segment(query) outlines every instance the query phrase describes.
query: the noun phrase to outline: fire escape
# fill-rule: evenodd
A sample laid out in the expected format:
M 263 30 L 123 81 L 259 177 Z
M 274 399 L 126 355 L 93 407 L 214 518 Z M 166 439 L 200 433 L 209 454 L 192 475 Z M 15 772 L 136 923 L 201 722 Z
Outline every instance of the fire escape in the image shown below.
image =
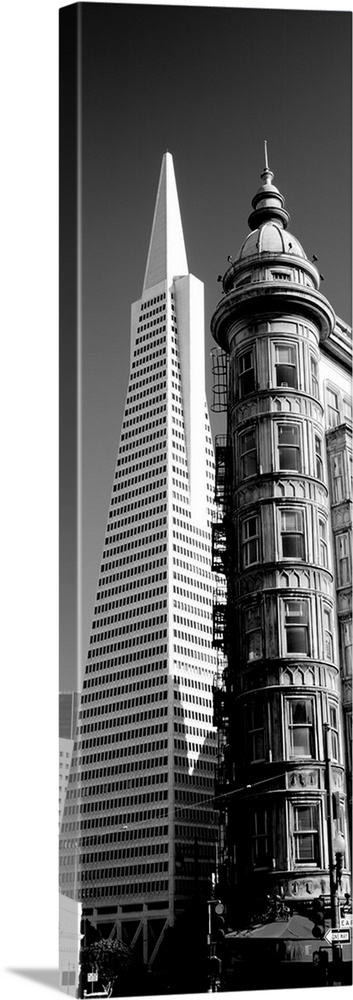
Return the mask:
M 227 863 L 226 852 L 226 827 L 227 799 L 220 798 L 225 791 L 227 782 L 226 767 L 226 759 L 229 721 L 227 705 L 226 679 L 227 671 L 227 537 L 227 518 L 229 495 L 229 478 L 230 452 L 225 435 L 217 435 L 215 441 L 215 490 L 216 518 L 212 525 L 212 571 L 218 576 L 213 607 L 213 645 L 217 651 L 217 668 L 213 690 L 213 723 L 218 732 L 215 792 L 219 814 L 219 832 L 218 847 L 217 882 L 221 882 L 226 870 Z M 216 412 L 227 411 L 227 356 L 217 348 L 211 352 L 213 363 L 213 401 L 212 410 Z

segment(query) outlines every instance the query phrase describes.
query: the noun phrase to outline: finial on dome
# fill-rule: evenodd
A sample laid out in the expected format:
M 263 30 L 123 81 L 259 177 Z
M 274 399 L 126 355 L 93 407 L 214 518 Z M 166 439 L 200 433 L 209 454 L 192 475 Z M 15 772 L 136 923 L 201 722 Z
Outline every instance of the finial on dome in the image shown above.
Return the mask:
M 267 140 L 264 140 L 264 153 L 265 167 L 261 174 L 262 184 L 252 201 L 252 205 L 254 210 L 249 217 L 248 222 L 250 229 L 255 230 L 264 222 L 272 221 L 278 223 L 282 228 L 287 228 L 290 217 L 288 213 L 284 208 L 284 198 L 276 187 L 272 183 L 274 175 L 268 165 L 268 159 Z
M 265 168 L 266 172 L 269 168 L 268 167 L 268 158 L 267 145 L 267 141 L 265 138 L 264 143 L 264 154 L 265 164 Z

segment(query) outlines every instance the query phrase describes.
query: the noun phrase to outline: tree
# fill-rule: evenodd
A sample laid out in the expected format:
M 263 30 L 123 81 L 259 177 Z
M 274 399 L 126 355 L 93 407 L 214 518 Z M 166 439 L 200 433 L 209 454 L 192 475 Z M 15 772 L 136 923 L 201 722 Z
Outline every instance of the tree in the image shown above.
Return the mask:
M 98 973 L 99 979 L 105 989 L 110 990 L 117 979 L 128 972 L 131 966 L 133 957 L 131 949 L 122 942 L 115 939 L 103 939 L 82 948 L 80 955 L 81 971 L 85 976 L 89 972 L 94 971 Z

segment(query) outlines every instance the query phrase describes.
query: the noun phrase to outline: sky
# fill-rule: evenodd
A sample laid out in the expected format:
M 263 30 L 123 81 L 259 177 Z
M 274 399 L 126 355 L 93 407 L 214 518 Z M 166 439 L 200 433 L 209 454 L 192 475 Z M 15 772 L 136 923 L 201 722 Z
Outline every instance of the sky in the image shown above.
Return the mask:
M 161 162 L 167 148 L 173 155 L 189 268 L 205 285 L 206 380 L 209 405 L 212 401 L 210 318 L 221 293 L 216 277 L 226 270 L 228 253 L 234 255 L 249 232 L 247 220 L 264 164 L 263 142 L 267 139 L 269 163 L 291 217 L 289 228 L 302 244 L 309 258 L 315 253 L 324 279 L 321 289 L 342 319 L 351 320 L 351 14 L 347 12 L 134 5 L 84 3 L 82 9 L 82 274 L 83 358 L 83 556 L 82 653 L 87 646 L 128 378 L 130 306 L 141 294 Z

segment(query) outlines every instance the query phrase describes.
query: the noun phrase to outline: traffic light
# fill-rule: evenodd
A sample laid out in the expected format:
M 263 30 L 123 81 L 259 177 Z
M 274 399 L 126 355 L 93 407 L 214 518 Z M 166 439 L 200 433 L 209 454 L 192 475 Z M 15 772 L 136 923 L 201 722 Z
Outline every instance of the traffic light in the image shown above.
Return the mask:
M 325 903 L 323 897 L 316 897 L 313 901 L 311 912 L 311 919 L 314 925 L 312 929 L 312 935 L 317 939 L 323 939 L 325 935 Z
M 222 942 L 225 936 L 225 930 L 224 907 L 220 900 L 212 900 L 211 919 L 211 937 L 213 942 Z

